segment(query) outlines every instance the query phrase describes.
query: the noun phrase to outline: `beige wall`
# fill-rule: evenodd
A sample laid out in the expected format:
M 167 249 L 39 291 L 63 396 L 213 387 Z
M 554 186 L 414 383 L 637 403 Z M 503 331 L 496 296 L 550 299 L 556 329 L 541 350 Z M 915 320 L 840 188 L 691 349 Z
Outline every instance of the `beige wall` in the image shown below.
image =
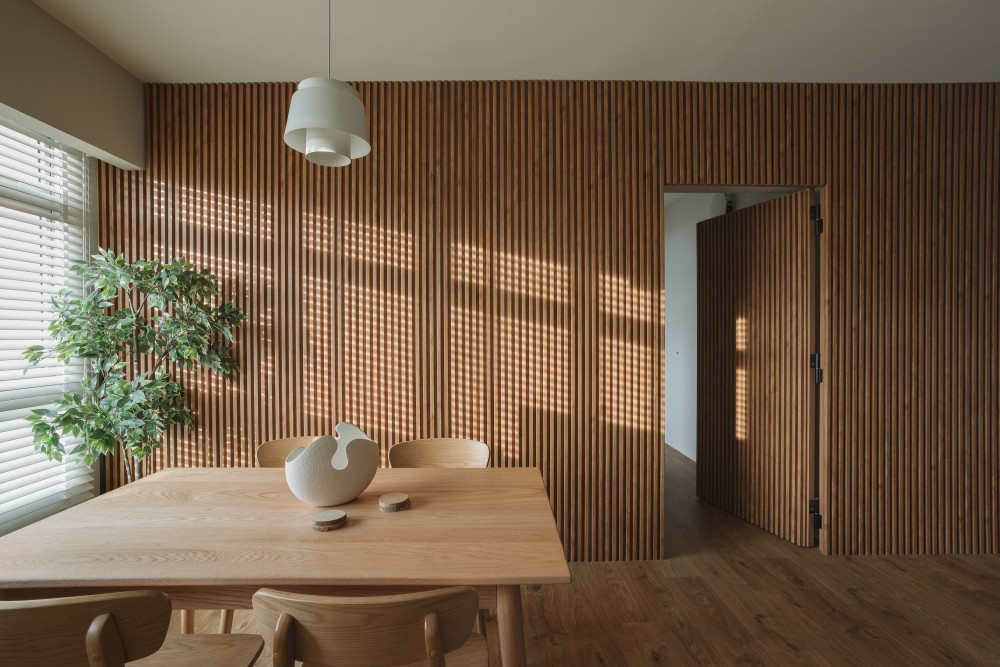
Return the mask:
M 145 166 L 143 92 L 142 83 L 91 45 L 28 0 L 3 0 L 0 4 L 0 108 L 0 117 L 9 119 L 28 129 L 39 132 L 121 168 L 140 169 Z

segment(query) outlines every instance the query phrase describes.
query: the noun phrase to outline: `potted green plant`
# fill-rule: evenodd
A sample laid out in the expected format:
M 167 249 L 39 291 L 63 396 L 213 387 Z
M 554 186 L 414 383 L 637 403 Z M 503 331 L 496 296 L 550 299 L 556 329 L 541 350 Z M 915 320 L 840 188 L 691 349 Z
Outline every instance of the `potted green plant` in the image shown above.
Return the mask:
M 198 270 L 183 258 L 166 263 L 156 260 L 127 261 L 124 256 L 101 249 L 88 263 L 80 263 L 72 269 L 83 279 L 83 297 L 64 291 L 53 298 L 55 316 L 49 326 L 53 347 L 33 346 L 23 352 L 30 368 L 53 356 L 64 364 L 75 357 L 84 361 L 87 371 L 79 391 L 65 393 L 53 409 L 38 409 L 29 416 L 35 449 L 60 462 L 67 453 L 63 438 L 70 435 L 83 441 L 71 454 L 91 466 L 101 454 L 123 456 L 128 482 L 139 478 L 152 451 L 162 446 L 161 437 L 165 430 L 176 424 L 191 425 L 193 418 L 184 389 L 172 375 L 173 369 L 203 367 L 229 377 L 239 366 L 232 354 L 233 331 L 245 317 L 240 308 L 229 302 L 218 303 L 217 278 L 207 269 Z

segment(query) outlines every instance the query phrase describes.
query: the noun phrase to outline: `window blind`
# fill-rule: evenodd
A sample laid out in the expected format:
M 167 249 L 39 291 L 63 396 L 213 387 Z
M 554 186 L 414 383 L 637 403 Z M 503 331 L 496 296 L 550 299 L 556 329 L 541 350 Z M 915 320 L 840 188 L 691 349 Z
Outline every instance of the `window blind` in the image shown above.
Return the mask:
M 21 353 L 31 345 L 52 346 L 47 327 L 53 315 L 52 296 L 64 288 L 82 294 L 82 281 L 69 271 L 71 264 L 89 256 L 88 219 L 90 168 L 86 156 L 52 142 L 0 123 L 0 536 L 93 496 L 96 492 L 94 471 L 68 455 L 63 462 L 50 461 L 34 449 L 30 426 L 26 419 L 32 409 L 48 407 L 66 391 L 78 390 L 85 368 L 79 361 L 67 366 L 51 358 L 28 371 Z M 64 439 L 69 453 L 81 443 Z

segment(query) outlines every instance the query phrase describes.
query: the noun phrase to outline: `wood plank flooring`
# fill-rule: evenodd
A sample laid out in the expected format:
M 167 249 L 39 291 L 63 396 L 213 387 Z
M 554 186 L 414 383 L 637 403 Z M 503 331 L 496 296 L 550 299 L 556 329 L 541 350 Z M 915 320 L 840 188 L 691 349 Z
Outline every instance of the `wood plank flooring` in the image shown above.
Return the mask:
M 572 564 L 573 584 L 524 588 L 524 607 L 529 664 L 534 666 L 641 665 L 1000 665 L 1000 556 L 822 556 L 817 549 L 798 548 L 694 498 L 695 464 L 667 448 L 667 559 L 663 561 Z M 237 612 L 234 632 L 255 632 L 250 612 Z M 218 615 L 200 612 L 198 631 L 215 632 Z M 270 665 L 269 652 L 257 664 Z

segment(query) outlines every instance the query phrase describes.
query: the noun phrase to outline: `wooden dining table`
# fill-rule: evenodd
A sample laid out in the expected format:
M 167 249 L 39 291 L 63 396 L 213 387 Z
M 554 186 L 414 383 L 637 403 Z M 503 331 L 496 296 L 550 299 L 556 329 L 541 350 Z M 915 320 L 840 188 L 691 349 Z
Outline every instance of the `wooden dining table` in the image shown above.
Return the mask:
M 570 573 L 540 474 L 537 468 L 437 469 L 379 469 L 368 489 L 352 502 L 338 507 L 348 514 L 345 528 L 322 533 L 311 528 L 311 516 L 319 509 L 302 503 L 291 494 L 281 469 L 233 468 L 177 468 L 161 471 L 0 538 L 0 599 L 25 599 L 135 589 L 159 589 L 169 594 L 176 609 L 250 609 L 252 593 L 263 587 L 323 594 L 352 595 L 402 592 L 465 584 L 479 591 L 481 608 L 496 608 L 502 665 L 525 665 L 525 651 L 520 585 L 569 583 Z M 394 491 L 410 495 L 411 509 L 390 513 L 379 511 L 378 497 Z

